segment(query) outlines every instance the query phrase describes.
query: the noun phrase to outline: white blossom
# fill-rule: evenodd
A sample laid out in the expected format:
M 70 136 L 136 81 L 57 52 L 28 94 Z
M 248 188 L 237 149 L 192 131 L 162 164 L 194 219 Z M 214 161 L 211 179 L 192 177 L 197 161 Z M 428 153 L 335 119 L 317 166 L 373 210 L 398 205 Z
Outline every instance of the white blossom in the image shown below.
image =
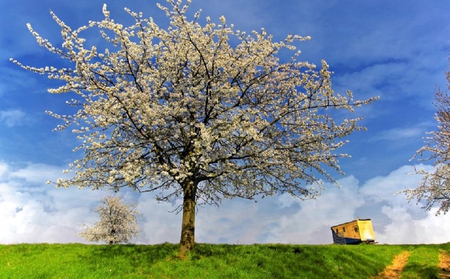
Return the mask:
M 403 191 L 405 193 L 408 200 L 416 199 L 418 203 L 423 200 L 425 209 L 430 210 L 437 204 L 439 207 L 435 214 L 447 213 L 450 208 L 450 117 L 450 96 L 448 92 L 437 89 L 435 93 L 435 105 L 437 109 L 435 117 L 437 124 L 437 130 L 429 133 L 429 136 L 425 138 L 426 145 L 418 150 L 415 156 L 416 157 L 426 154 L 430 155 L 424 160 L 430 160 L 434 162 L 434 168 L 430 170 L 422 168 L 416 169 L 416 174 L 421 175 L 422 179 L 417 187 Z M 450 89 L 450 70 L 446 75 L 448 83 L 448 89 Z
M 140 213 L 135 209 L 135 205 L 128 205 L 122 202 L 119 197 L 108 196 L 102 199 L 100 205 L 96 208 L 96 212 L 99 214 L 100 220 L 92 227 L 86 226 L 85 230 L 81 233 L 79 235 L 89 241 L 96 242 L 105 242 L 110 244 L 121 243 L 129 243 L 129 241 L 139 233 L 139 229 L 136 217 Z

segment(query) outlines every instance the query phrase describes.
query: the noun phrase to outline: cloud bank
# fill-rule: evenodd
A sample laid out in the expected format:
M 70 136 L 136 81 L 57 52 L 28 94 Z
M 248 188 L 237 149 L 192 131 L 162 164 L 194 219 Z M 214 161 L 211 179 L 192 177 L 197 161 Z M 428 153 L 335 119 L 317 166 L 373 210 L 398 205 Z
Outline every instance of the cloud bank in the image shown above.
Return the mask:
M 224 201 L 220 207 L 205 206 L 198 209 L 196 234 L 198 242 L 240 244 L 269 243 L 327 244 L 332 242 L 330 226 L 352 220 L 357 217 L 373 219 L 377 242 L 392 244 L 442 243 L 450 240 L 450 232 L 445 229 L 450 219 L 449 215 L 435 216 L 435 210 L 428 212 L 422 210 L 418 204 L 406 202 L 402 194 L 394 195 L 398 191 L 415 186 L 421 177 L 408 174 L 413 172 L 415 166 L 404 166 L 387 175 L 373 178 L 361 185 L 355 177 L 349 176 L 339 180 L 341 188 L 328 184 L 324 185 L 328 188 L 317 200 L 300 201 L 288 195 L 283 195 L 258 200 L 257 202 L 237 199 Z M 0 244 L 21 243 L 52 243 L 85 242 L 76 234 L 81 231 L 83 224 L 91 225 L 97 221 L 97 215 L 93 210 L 100 198 L 108 194 L 107 191 L 80 190 L 76 188 L 58 189 L 46 184 L 46 179 L 54 179 L 60 176 L 61 167 L 41 164 L 30 164 L 19 168 L 0 161 L 0 218 L 2 225 L 0 232 Z M 149 244 L 179 241 L 181 215 L 172 212 L 178 204 L 158 203 L 152 194 L 137 195 L 127 190 L 121 194 L 125 200 L 132 200 L 138 203 L 142 215 L 139 220 L 140 227 L 142 231 L 135 243 Z M 427 168 L 431 166 L 417 166 Z

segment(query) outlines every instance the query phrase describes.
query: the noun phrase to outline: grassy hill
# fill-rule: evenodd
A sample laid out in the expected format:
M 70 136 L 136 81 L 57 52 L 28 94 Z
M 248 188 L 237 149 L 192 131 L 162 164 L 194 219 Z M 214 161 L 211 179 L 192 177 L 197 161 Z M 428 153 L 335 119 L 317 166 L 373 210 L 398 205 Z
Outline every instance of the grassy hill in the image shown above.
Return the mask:
M 229 245 L 197 244 L 196 251 L 185 260 L 176 259 L 177 245 L 168 243 L 156 245 L 117 245 L 111 246 L 101 245 L 63 244 L 32 244 L 0 245 L 0 278 L 145 278 L 290 278 L 369 278 L 378 274 L 393 261 L 394 257 L 404 251 L 410 251 L 410 256 L 402 274 L 402 278 L 439 278 L 438 258 L 441 251 L 450 252 L 450 244 L 432 245 L 363 245 L 352 246 L 330 245 L 287 245 L 275 244 Z

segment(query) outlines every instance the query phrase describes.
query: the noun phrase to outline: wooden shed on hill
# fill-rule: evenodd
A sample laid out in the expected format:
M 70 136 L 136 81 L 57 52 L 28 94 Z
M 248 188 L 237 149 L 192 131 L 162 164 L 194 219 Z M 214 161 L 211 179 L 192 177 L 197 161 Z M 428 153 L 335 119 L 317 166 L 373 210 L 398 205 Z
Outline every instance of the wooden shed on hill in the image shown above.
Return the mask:
M 371 243 L 375 243 L 375 236 L 373 228 L 371 219 L 358 219 L 352 221 L 333 226 L 331 227 L 333 239 L 334 244 L 358 244 L 362 242 Z

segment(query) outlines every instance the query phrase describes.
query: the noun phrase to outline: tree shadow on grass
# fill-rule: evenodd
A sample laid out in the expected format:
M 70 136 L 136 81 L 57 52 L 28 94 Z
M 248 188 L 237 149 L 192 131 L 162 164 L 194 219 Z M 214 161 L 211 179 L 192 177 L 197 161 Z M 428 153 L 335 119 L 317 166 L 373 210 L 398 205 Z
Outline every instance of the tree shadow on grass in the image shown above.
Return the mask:
M 403 272 L 403 274 L 414 274 L 418 276 L 418 278 L 427 279 L 436 279 L 440 278 L 439 275 L 439 268 L 435 266 L 424 264 L 423 265 L 419 264 L 413 264 L 409 263 L 404 267 Z
M 272 244 L 262 244 L 244 245 L 222 244 L 215 244 L 197 243 L 192 254 L 192 259 L 200 259 L 204 257 L 219 257 L 224 255 L 237 254 L 242 255 L 268 253 L 301 254 L 303 249 L 292 245 Z
M 91 262 L 96 261 L 101 262 L 113 260 L 127 262 L 132 266 L 139 266 L 144 263 L 147 265 L 151 265 L 158 262 L 166 260 L 176 254 L 178 245 L 169 243 L 162 243 L 164 244 L 150 245 L 109 245 L 93 246 L 90 254 L 81 255 Z

